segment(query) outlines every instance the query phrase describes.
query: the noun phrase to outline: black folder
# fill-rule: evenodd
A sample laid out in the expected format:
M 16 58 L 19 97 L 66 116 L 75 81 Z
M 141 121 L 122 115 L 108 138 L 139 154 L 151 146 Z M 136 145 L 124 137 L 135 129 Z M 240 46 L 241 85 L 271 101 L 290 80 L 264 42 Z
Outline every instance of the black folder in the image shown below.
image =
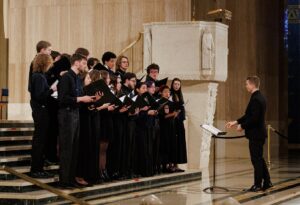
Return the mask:
M 156 87 L 160 87 L 167 84 L 168 78 L 169 77 L 162 79 L 155 82 L 155 85 Z

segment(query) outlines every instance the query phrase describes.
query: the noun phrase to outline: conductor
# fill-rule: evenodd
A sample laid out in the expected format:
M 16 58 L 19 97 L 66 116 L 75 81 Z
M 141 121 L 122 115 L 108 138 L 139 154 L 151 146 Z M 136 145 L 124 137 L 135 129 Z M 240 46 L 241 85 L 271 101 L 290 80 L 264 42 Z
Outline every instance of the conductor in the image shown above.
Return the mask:
M 246 79 L 246 90 L 252 94 L 244 116 L 235 121 L 228 122 L 226 125 L 226 128 L 231 128 L 237 125 L 237 131 L 241 131 L 245 130 L 245 134 L 249 141 L 249 147 L 251 159 L 252 164 L 254 168 L 254 185 L 248 190 L 254 192 L 263 190 L 264 191 L 268 189 L 273 186 L 271 182 L 269 173 L 267 168 L 266 163 L 263 157 L 263 147 L 267 134 L 265 123 L 266 101 L 259 89 L 260 83 L 259 77 L 255 76 L 251 76 Z

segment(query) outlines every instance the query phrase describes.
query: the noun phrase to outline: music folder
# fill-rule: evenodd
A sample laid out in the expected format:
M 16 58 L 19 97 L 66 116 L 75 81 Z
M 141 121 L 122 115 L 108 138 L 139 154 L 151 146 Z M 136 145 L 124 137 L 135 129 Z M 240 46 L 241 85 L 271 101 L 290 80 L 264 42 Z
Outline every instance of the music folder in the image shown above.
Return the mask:
M 218 129 L 212 125 L 204 124 L 203 124 L 199 126 L 203 127 L 202 128 L 216 136 L 222 135 L 226 135 L 227 133 L 228 132 L 222 131 Z

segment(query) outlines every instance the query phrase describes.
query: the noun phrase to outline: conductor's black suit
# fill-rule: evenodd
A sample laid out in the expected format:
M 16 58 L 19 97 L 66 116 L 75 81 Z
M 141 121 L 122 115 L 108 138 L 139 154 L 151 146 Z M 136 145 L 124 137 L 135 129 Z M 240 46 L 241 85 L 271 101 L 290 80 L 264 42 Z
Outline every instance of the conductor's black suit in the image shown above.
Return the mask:
M 245 131 L 245 135 L 249 140 L 249 146 L 251 159 L 254 169 L 254 185 L 261 187 L 262 183 L 262 180 L 264 180 L 264 184 L 270 183 L 270 176 L 267 168 L 266 163 L 263 157 L 263 147 L 267 134 L 265 123 L 266 101 L 264 97 L 258 89 L 252 95 L 248 105 L 244 116 L 237 120 L 238 122 Z

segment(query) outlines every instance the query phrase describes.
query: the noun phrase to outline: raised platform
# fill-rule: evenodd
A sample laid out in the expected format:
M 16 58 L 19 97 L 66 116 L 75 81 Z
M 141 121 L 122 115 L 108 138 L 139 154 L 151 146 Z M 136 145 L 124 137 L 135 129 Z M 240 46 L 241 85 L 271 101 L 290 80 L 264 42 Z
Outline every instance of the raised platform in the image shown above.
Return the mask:
M 198 170 L 190 170 L 183 173 L 165 174 L 160 175 L 152 177 L 128 180 L 118 181 L 109 183 L 105 183 L 86 188 L 70 190 L 61 190 L 66 193 L 67 193 L 84 200 L 93 200 L 101 198 L 114 196 L 118 195 L 152 188 L 156 188 L 175 184 L 180 183 L 192 181 L 201 179 L 201 172 Z M 65 204 L 69 202 L 45 190 L 33 190 L 35 191 L 21 192 L 23 193 L 11 192 L 0 192 L 0 204 L 41 204 L 54 203 Z M 26 182 L 17 179 L 10 182 L 6 181 L 5 185 L 0 182 L 0 184 L 10 187 L 15 187 L 34 186 L 30 183 Z M 43 182 L 48 183 L 54 182 L 51 178 L 47 180 L 42 180 Z
M 138 178 L 130 180 L 117 181 L 109 183 L 105 183 L 81 189 L 67 190 L 61 190 L 64 192 L 84 200 L 90 201 L 132 192 L 145 190 L 152 188 L 157 188 L 170 185 L 187 182 L 201 179 L 201 172 L 198 170 L 189 170 L 183 173 L 163 174 L 151 177 L 143 178 Z M 30 156 L 32 136 L 34 130 L 32 121 L 0 121 L 0 166 L 2 165 L 9 166 L 19 173 L 28 174 L 30 170 L 30 164 L 31 156 Z M 63 199 L 54 194 L 42 189 L 39 187 L 29 182 L 23 180 L 5 171 L 0 170 L 0 204 L 22 204 L 26 205 L 33 204 L 46 204 L 50 203 L 59 204 L 69 204 L 70 202 Z M 59 167 L 56 165 L 54 166 L 44 167 L 48 171 L 56 174 L 54 178 L 38 180 L 40 181 L 54 187 L 55 189 L 58 179 L 57 175 Z

